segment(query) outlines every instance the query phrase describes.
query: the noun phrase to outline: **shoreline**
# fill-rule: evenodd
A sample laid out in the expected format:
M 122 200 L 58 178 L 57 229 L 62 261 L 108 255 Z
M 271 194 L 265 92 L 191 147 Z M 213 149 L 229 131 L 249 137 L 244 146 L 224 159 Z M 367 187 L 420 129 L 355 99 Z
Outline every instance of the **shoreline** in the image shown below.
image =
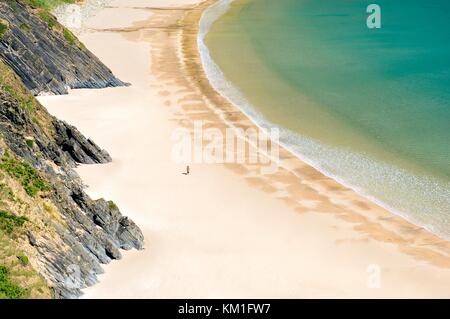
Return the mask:
M 388 206 L 384 206 L 379 200 L 355 189 L 350 185 L 348 185 L 336 176 L 329 175 L 318 168 L 308 159 L 300 157 L 299 154 L 295 154 L 284 145 L 281 144 L 280 147 L 291 155 L 281 156 L 283 158 L 290 158 L 291 156 L 308 165 L 319 173 L 332 180 L 341 187 L 346 188 L 360 196 L 371 205 L 372 205 L 379 210 L 386 210 L 387 213 L 392 215 L 404 222 L 404 225 L 401 225 L 402 228 L 411 228 L 415 229 L 419 228 L 428 233 L 432 236 L 436 236 L 436 239 L 444 241 L 448 243 L 448 248 L 450 248 L 450 243 L 447 238 L 442 237 L 423 226 L 414 224 L 415 223 L 409 220 L 405 213 L 398 211 Z M 215 87 L 209 82 L 208 76 L 205 71 L 204 77 L 206 78 L 207 84 L 203 84 L 205 88 L 204 93 L 205 95 L 212 90 L 207 87 L 210 86 L 214 92 L 227 102 L 214 102 L 218 105 L 227 103 L 229 104 L 240 112 L 255 126 L 259 129 L 263 129 L 248 115 L 238 106 L 234 104 L 226 97 L 219 92 L 217 92 Z M 204 65 L 200 53 L 190 55 L 189 53 L 185 56 L 185 60 L 197 60 L 197 67 L 203 68 L 204 72 Z M 291 169 L 288 165 L 284 166 L 283 163 L 279 165 L 288 170 L 293 174 L 300 179 L 300 177 L 296 174 L 295 169 Z M 210 6 L 215 5 L 220 1 L 214 0 L 210 2 L 206 1 L 207 5 L 203 10 L 207 10 Z M 234 125 L 233 121 L 229 122 L 225 120 L 226 124 Z M 450 263 L 446 263 L 446 267 L 450 267 Z M 200 21 L 204 11 L 203 11 L 199 20 Z M 447 255 L 450 251 L 446 251 Z M 224 108 L 225 112 L 228 109 Z
M 126 255 L 123 261 L 108 265 L 104 281 L 86 291 L 88 297 L 118 296 L 112 289 L 131 269 L 143 271 L 131 262 L 151 268 L 150 273 L 133 276 L 125 296 L 144 297 L 242 297 L 255 296 L 309 297 L 313 296 L 346 297 L 376 297 L 427 296 L 427 292 L 436 296 L 447 296 L 444 277 L 450 283 L 450 244 L 371 203 L 354 192 L 320 173 L 284 149 L 280 148 L 280 156 L 288 170 L 283 168 L 272 176 L 260 176 L 258 165 L 227 164 L 219 165 L 194 165 L 195 181 L 182 180 L 170 172 L 179 166 L 162 162 L 155 169 L 149 168 L 148 177 L 158 176 L 157 168 L 167 173 L 151 185 L 142 184 L 143 180 L 131 180 L 132 189 L 142 197 L 123 193 L 121 182 L 127 183 L 129 173 L 140 174 L 132 170 L 124 177 L 125 168 L 135 156 L 121 153 L 126 147 L 118 136 L 106 137 L 104 128 L 115 128 L 122 118 L 139 123 L 143 115 L 153 115 L 160 120 L 168 117 L 169 125 L 159 123 L 156 128 L 163 135 L 175 127 L 190 127 L 191 122 L 200 118 L 223 130 L 227 127 L 224 118 L 243 128 L 254 125 L 238 108 L 228 102 L 212 88 L 203 69 L 197 44 L 198 24 L 203 12 L 213 1 L 209 0 L 193 7 L 182 3 L 179 9 L 153 5 L 153 1 L 140 1 L 142 12 L 151 11 L 151 16 L 144 20 L 136 19 L 130 11 L 130 21 L 138 21 L 127 27 L 116 28 L 98 17 L 94 19 L 96 26 L 81 39 L 121 77 L 133 87 L 100 91 L 75 90 L 67 97 L 42 99 L 43 104 L 54 114 L 73 123 L 90 134 L 113 155 L 113 164 L 103 168 L 80 167 L 79 172 L 93 193 L 104 194 L 118 203 L 143 229 L 148 245 L 147 257 L 134 252 Z M 174 219 L 165 220 L 159 215 L 143 216 L 151 207 L 132 201 L 149 197 L 142 187 L 162 196 L 170 190 L 190 204 L 186 208 L 170 201 L 161 202 L 152 197 L 159 209 L 169 212 L 180 209 L 195 219 L 201 216 L 202 226 L 186 221 L 183 236 L 201 246 L 206 244 L 198 241 L 212 235 L 214 245 L 202 251 L 178 241 L 165 248 L 165 230 L 180 227 Z M 365 287 L 367 260 L 378 260 L 391 281 L 384 290 L 375 290 Z M 192 261 L 201 260 L 206 264 L 198 269 L 180 269 L 169 262 L 178 256 L 162 248 L 181 249 Z M 260 268 L 264 262 L 287 274 L 280 286 L 274 283 L 272 291 L 260 282 L 263 278 L 269 282 L 278 278 Z M 262 223 L 261 229 L 251 230 L 243 243 L 230 242 L 232 227 L 237 227 L 237 236 L 243 236 L 241 225 L 234 224 L 237 217 L 246 226 L 254 227 Z M 180 282 L 189 283 L 203 275 L 214 282 L 182 289 L 169 276 L 179 276 Z M 134 49 L 137 65 L 129 70 L 118 61 L 120 54 Z M 131 105 L 131 115 L 123 115 L 123 104 L 107 108 L 90 105 L 102 101 L 114 104 L 114 98 Z M 227 202 L 222 209 L 210 210 L 225 198 L 238 200 L 242 194 L 248 195 L 239 200 L 245 202 L 248 209 Z M 171 148 L 167 140 L 159 141 L 153 135 L 145 144 L 151 149 L 154 142 L 166 151 Z M 221 264 L 227 264 L 236 282 L 231 283 L 218 272 Z M 149 42 L 151 79 L 142 63 Z M 108 51 L 107 44 L 112 40 L 120 45 L 116 57 Z M 139 139 L 125 123 L 123 133 L 128 135 L 126 141 Z M 257 238 L 266 249 L 252 256 L 251 249 L 259 247 L 253 239 Z M 224 224 L 216 225 L 209 218 L 210 212 L 215 212 Z M 239 283 L 250 281 L 261 290 L 239 287 Z M 250 279 L 248 271 L 242 274 L 242 267 L 258 267 Z M 204 190 L 205 182 L 214 191 L 209 202 L 204 197 L 211 190 Z M 335 267 L 321 265 L 321 259 L 337 263 Z M 159 104 L 163 109 L 148 110 L 146 105 Z M 282 265 L 268 258 L 286 260 L 289 265 Z M 293 286 L 292 279 L 310 284 Z M 351 285 L 347 281 L 355 275 L 359 281 Z M 116 1 L 118 6 L 105 10 L 120 10 L 121 1 Z M 226 227 L 230 229 L 219 235 L 213 234 Z M 170 258 L 159 261 L 158 253 Z M 412 278 L 405 270 L 414 272 L 417 278 Z M 129 287 L 140 287 L 141 295 Z M 192 230 L 200 232 L 202 236 L 193 235 Z M 211 256 L 218 259 L 218 264 L 210 260 Z M 240 266 L 238 261 L 238 256 L 245 261 Z M 151 157 L 159 157 L 154 153 L 147 153 Z M 298 256 L 292 256 L 292 251 L 298 251 Z M 147 121 L 157 124 L 150 116 Z M 214 289 L 214 283 L 223 285 Z M 170 284 L 161 282 L 165 277 Z M 404 285 L 396 288 L 398 281 Z M 139 106 L 133 114 L 134 105 Z
M 261 114 L 256 109 L 244 96 L 236 86 L 230 81 L 226 77 L 221 69 L 213 59 L 204 41 L 208 33 L 211 26 L 205 24 L 211 24 L 225 15 L 236 0 L 218 0 L 205 9 L 199 22 L 200 26 L 198 37 L 198 43 L 202 65 L 209 80 L 213 88 L 231 104 L 245 114 L 257 128 L 265 132 L 269 126 L 279 129 L 282 133 L 278 144 L 300 160 L 306 163 L 324 175 L 334 180 L 345 187 L 350 189 L 367 200 L 376 205 L 403 219 L 407 222 L 421 228 L 446 241 L 450 241 L 450 235 L 443 232 L 435 225 L 431 225 L 417 219 L 417 217 L 405 210 L 397 209 L 391 204 L 370 193 L 368 189 L 358 186 L 344 177 L 329 171 L 302 151 L 302 147 L 308 147 L 302 144 L 310 144 L 317 148 L 322 148 L 329 152 L 337 153 L 344 152 L 346 156 L 350 156 L 357 162 L 369 162 L 374 170 L 388 171 L 392 174 L 398 174 L 408 180 L 416 177 L 400 167 L 395 167 L 385 163 L 378 163 L 371 158 L 360 155 L 349 150 L 334 149 L 329 145 L 324 145 L 314 140 L 307 137 L 303 137 L 278 125 L 274 125 Z M 207 11 L 217 6 L 224 7 L 221 11 L 204 23 L 205 30 L 201 30 L 202 24 L 202 20 L 206 19 Z M 442 181 L 434 178 L 422 185 L 424 189 L 431 192 L 432 186 L 443 188 Z M 282 140 L 287 136 L 296 139 L 299 145 Z M 428 180 L 429 176 L 422 175 L 422 178 Z M 233 122 L 227 122 L 227 125 L 233 126 Z

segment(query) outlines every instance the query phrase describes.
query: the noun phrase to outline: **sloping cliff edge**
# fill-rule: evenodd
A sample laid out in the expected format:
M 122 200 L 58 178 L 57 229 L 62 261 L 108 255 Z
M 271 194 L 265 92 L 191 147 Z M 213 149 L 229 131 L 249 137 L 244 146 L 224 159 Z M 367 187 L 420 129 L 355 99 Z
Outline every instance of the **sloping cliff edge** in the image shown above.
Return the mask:
M 64 94 L 68 88 L 98 88 L 125 84 L 119 80 L 71 34 L 54 20 L 48 11 L 30 6 L 26 1 L 0 1 L 0 298 L 73 298 L 81 295 L 81 289 L 97 283 L 97 274 L 102 273 L 101 265 L 121 257 L 121 249 L 142 249 L 144 237 L 135 223 L 121 214 L 117 206 L 111 201 L 91 199 L 83 190 L 84 185 L 73 169 L 77 164 L 99 164 L 111 161 L 109 154 L 83 135 L 74 127 L 51 116 L 33 96 L 42 93 Z M 45 17 L 52 19 L 50 25 Z
M 126 84 L 116 78 L 108 68 L 102 63 L 67 29 L 57 22 L 56 18 L 47 10 L 32 4 L 39 2 L 34 0 L 25 0 L 21 1 L 13 0 L 0 0 L 0 20 L 6 26 L 6 30 L 0 38 L 0 56 L 20 77 L 25 85 L 34 95 L 43 94 L 66 94 L 69 88 L 100 88 L 122 86 Z

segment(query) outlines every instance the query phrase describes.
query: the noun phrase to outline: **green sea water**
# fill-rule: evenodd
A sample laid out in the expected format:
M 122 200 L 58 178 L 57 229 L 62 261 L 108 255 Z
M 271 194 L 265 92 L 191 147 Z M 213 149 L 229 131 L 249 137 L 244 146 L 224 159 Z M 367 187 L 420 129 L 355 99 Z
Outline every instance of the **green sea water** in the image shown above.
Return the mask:
M 213 85 L 259 124 L 266 127 L 278 127 L 282 130 L 281 142 L 296 154 L 324 172 L 415 223 L 422 225 L 445 237 L 450 237 L 450 0 L 370 0 L 237 0 L 233 2 L 224 0 L 206 12 L 201 23 L 201 49 L 204 66 Z M 366 24 L 367 15 L 366 8 L 371 3 L 377 3 L 381 9 L 381 29 L 369 29 Z

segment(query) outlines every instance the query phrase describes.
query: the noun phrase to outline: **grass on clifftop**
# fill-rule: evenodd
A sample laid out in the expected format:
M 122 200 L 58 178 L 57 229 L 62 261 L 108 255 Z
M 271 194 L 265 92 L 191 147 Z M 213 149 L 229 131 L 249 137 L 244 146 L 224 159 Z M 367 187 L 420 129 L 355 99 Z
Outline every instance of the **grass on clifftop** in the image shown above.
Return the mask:
M 84 46 L 72 32 L 58 22 L 51 12 L 55 8 L 60 5 L 65 4 L 69 4 L 83 2 L 79 0 L 22 0 L 23 3 L 35 9 L 37 9 L 37 13 L 40 19 L 46 23 L 50 29 L 52 29 L 60 33 L 66 39 L 69 44 L 78 46 L 84 49 Z
M 60 5 L 65 4 L 69 4 L 79 2 L 81 1 L 73 0 L 22 0 L 24 3 L 29 5 L 34 8 L 42 8 L 47 10 L 51 10 Z

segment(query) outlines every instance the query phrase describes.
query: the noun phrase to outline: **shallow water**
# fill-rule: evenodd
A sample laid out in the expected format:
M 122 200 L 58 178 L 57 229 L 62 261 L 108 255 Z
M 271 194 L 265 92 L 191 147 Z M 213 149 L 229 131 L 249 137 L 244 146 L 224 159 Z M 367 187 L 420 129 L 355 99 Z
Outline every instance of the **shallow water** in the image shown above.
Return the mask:
M 348 0 L 237 0 L 228 8 L 229 1 L 224 1 L 207 11 L 202 21 L 202 37 L 206 34 L 202 57 L 209 77 L 218 90 L 236 104 L 260 125 L 282 127 L 281 143 L 325 173 L 363 193 L 375 201 L 416 223 L 424 226 L 445 237 L 450 237 L 450 1 L 443 0 L 430 1 L 418 0 L 380 0 L 382 24 L 381 29 L 368 29 L 366 23 L 366 6 L 374 1 Z M 226 12 L 210 26 L 211 21 Z

